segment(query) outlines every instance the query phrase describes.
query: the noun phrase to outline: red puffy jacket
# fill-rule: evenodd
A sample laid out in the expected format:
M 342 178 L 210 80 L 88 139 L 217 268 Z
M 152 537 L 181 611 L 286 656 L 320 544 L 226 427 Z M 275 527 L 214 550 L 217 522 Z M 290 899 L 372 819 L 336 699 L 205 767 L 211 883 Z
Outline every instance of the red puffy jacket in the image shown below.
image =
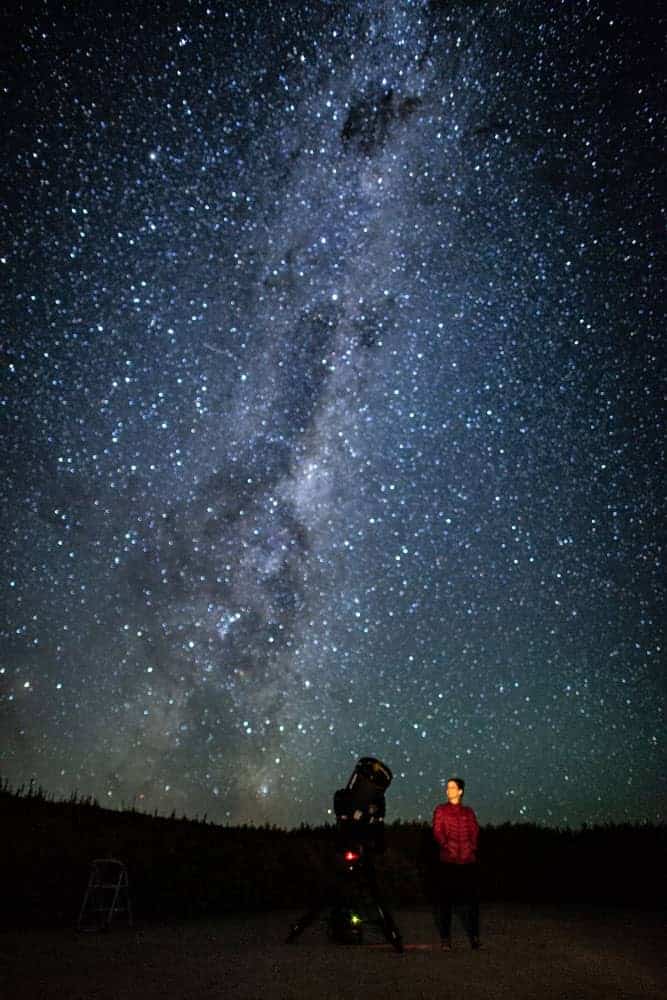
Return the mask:
M 479 828 L 475 814 L 472 808 L 462 805 L 454 805 L 450 803 L 438 805 L 434 810 L 433 819 L 433 835 L 440 848 L 440 860 L 445 863 L 462 864 L 470 864 L 476 861 Z

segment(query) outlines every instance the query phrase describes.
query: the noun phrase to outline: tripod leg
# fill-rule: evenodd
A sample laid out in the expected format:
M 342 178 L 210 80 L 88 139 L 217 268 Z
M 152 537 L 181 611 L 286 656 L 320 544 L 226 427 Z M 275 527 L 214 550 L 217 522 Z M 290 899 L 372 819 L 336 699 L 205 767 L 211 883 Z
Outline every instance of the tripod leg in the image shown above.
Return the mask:
M 375 899 L 375 903 L 382 929 L 386 939 L 398 953 L 403 953 L 404 949 L 400 932 L 394 921 L 392 916 L 379 900 Z
M 390 912 L 384 904 L 381 897 L 374 866 L 369 859 L 363 871 L 363 881 L 378 914 L 380 926 L 388 943 L 400 954 L 404 951 L 403 944 L 400 932 L 394 921 Z
M 286 943 L 293 943 L 307 927 L 311 925 L 317 918 L 324 907 L 324 902 L 319 902 L 314 905 L 301 917 L 292 925 L 286 939 Z

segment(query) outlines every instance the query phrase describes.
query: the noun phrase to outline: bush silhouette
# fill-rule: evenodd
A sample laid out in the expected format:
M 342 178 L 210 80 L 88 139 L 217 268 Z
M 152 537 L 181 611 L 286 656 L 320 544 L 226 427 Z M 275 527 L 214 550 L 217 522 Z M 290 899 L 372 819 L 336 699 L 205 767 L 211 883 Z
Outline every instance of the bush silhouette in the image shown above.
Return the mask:
M 217 826 L 207 820 L 143 813 L 133 808 L 117 811 L 102 808 L 94 799 L 73 794 L 68 800 L 54 801 L 35 783 L 12 790 L 6 782 L 0 784 L 3 830 L 8 848 L 0 857 L 0 872 L 4 889 L 0 921 L 6 926 L 74 924 L 84 894 L 91 859 L 102 857 L 121 858 L 128 867 L 133 908 L 139 919 L 172 919 L 283 907 L 298 908 L 307 903 L 318 885 L 325 885 L 330 876 L 334 837 L 331 825 L 283 830 L 273 826 Z M 493 900 L 661 906 L 665 897 L 662 863 L 667 838 L 665 825 L 614 825 L 559 829 L 510 823 L 482 828 L 480 836 L 480 872 L 483 899 Z M 394 905 L 422 906 L 432 902 L 433 871 L 438 855 L 426 822 L 396 822 L 387 826 L 385 854 L 377 859 L 378 876 L 387 900 Z M 626 861 L 633 863 L 629 877 Z

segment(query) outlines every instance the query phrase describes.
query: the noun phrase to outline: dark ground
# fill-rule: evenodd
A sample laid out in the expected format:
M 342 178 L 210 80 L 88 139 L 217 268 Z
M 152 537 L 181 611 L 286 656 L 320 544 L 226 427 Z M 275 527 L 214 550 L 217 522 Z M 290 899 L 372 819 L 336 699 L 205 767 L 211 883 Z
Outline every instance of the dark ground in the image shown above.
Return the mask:
M 471 952 L 458 923 L 454 927 L 454 951 L 441 953 L 431 914 L 426 908 L 397 911 L 395 915 L 408 949 L 402 956 L 391 951 L 378 934 L 367 932 L 364 945 L 337 946 L 328 941 L 324 923 L 315 923 L 292 946 L 282 943 L 296 911 L 163 925 L 139 923 L 129 930 L 119 917 L 111 932 L 77 934 L 70 928 L 5 932 L 0 938 L 0 994 L 4 1000 L 132 1000 L 220 998 L 294 1000 L 326 998 L 442 998 L 536 1000 L 628 1000 L 666 996 L 664 916 L 660 913 L 636 910 L 492 904 L 482 908 L 483 950 Z

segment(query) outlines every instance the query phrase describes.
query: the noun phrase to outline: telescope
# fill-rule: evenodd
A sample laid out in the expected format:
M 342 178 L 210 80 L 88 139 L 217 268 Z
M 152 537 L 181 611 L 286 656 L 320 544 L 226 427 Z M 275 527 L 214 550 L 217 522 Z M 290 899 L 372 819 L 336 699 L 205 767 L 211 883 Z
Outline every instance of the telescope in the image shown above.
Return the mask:
M 369 850 L 373 850 L 379 853 L 384 850 L 384 818 L 386 809 L 384 793 L 392 781 L 392 773 L 389 767 L 375 757 L 361 757 L 356 765 L 345 788 L 337 790 L 334 796 L 334 811 L 337 823 L 339 848 L 345 850 L 356 842 Z
M 389 944 L 398 952 L 403 952 L 401 935 L 380 894 L 372 856 L 384 850 L 385 792 L 392 780 L 392 773 L 389 767 L 375 757 L 361 757 L 355 766 L 346 786 L 334 793 L 334 811 L 336 818 L 336 840 L 332 867 L 336 877 L 336 885 L 328 897 L 322 896 L 290 929 L 286 942 L 293 942 L 317 917 L 325 907 L 330 908 L 329 929 L 332 940 L 342 944 L 361 944 L 364 924 L 376 923 Z M 362 912 L 368 913 L 368 919 L 362 916 Z

